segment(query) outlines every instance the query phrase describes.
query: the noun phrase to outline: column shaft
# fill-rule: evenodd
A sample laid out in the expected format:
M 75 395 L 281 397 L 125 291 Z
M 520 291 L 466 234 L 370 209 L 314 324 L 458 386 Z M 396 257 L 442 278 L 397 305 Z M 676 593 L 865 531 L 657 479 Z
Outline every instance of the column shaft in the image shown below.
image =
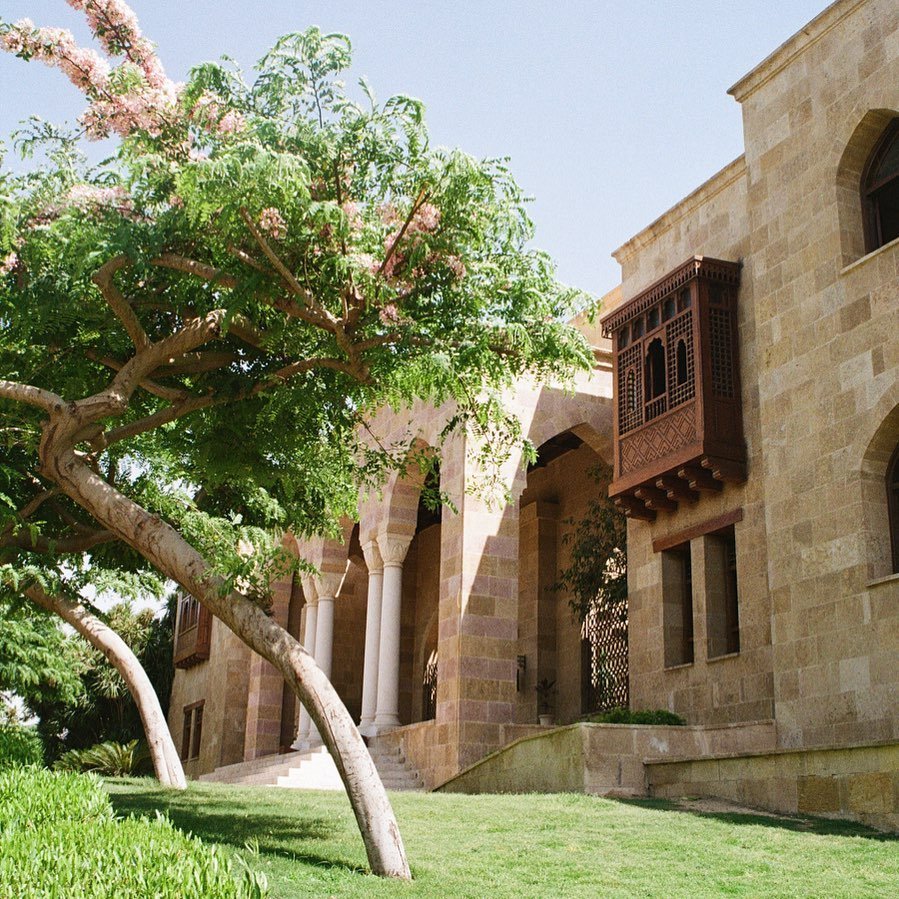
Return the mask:
M 383 583 L 379 653 L 379 665 L 377 687 L 377 706 L 374 725 L 378 730 L 398 726 L 400 641 L 401 629 L 402 561 L 385 561 Z
M 314 657 L 317 625 L 317 617 L 318 609 L 316 603 L 306 605 L 306 611 L 303 648 Z M 293 748 L 300 748 L 300 744 L 308 737 L 311 721 L 305 706 L 301 708 L 296 742 Z
M 367 736 L 374 734 L 373 726 L 377 709 L 378 678 L 383 580 L 383 569 L 370 568 L 369 573 L 366 619 L 362 706 L 360 725 L 360 732 Z

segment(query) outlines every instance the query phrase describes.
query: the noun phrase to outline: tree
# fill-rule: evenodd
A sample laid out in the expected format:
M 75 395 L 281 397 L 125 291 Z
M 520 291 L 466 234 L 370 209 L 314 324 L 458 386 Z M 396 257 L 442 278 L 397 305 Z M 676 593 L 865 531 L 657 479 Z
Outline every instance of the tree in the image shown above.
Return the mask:
M 383 447 L 366 438 L 367 419 L 379 408 L 423 399 L 456 404 L 452 426 L 476 431 L 500 453 L 521 437 L 519 424 L 502 408 L 501 393 L 517 376 L 562 377 L 591 359 L 582 337 L 564 323 L 579 295 L 556 284 L 549 258 L 527 247 L 532 231 L 520 193 L 503 162 L 430 147 L 420 102 L 396 96 L 381 104 L 363 80 L 359 103 L 349 97 L 338 77 L 350 64 L 350 41 L 312 29 L 282 38 L 257 66 L 252 81 L 228 64 L 195 67 L 186 86 L 172 84 L 128 7 L 119 0 L 68 0 L 85 15 L 106 56 L 78 47 L 70 34 L 22 22 L 2 25 L 2 43 L 8 51 L 58 67 L 88 98 L 80 123 L 87 138 L 117 134 L 122 141 L 114 162 L 91 170 L 78 155 L 76 137 L 36 123 L 19 141 L 25 150 L 39 146 L 50 162 L 24 178 L 3 175 L 1 318 L 6 325 L 0 345 L 0 402 L 32 501 L 43 492 L 58 491 L 83 516 L 57 533 L 38 514 L 29 517 L 29 533 L 13 528 L 6 542 L 98 552 L 123 542 L 201 601 L 255 651 L 275 665 L 306 706 L 342 774 L 375 874 L 410 877 L 396 820 L 362 739 L 332 686 L 299 644 L 265 613 L 271 571 L 286 564 L 270 534 L 275 527 L 303 534 L 335 528 L 341 514 L 353 513 L 358 485 L 407 462 L 410 447 Z
M 32 583 L 23 591 L 35 604 L 54 613 L 71 625 L 91 648 L 85 653 L 76 645 L 71 653 L 79 662 L 82 689 L 74 699 L 38 702 L 33 708 L 40 716 L 45 742 L 53 732 L 66 731 L 65 748 L 81 748 L 112 739 L 123 743 L 138 736 L 142 728 L 157 777 L 163 785 L 184 790 L 186 782 L 181 761 L 167 727 L 165 713 L 153 684 L 138 656 L 151 657 L 160 631 L 171 639 L 171 627 L 159 626 L 150 610 L 135 614 L 125 602 L 110 610 L 108 624 L 82 604 L 57 593 L 46 592 L 38 583 Z

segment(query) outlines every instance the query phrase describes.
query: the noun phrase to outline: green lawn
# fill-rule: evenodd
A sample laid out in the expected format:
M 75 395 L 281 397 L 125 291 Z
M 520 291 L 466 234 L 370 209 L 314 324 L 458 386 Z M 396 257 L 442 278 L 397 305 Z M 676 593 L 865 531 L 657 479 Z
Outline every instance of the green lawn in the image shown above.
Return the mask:
M 159 808 L 179 827 L 238 852 L 253 868 L 266 873 L 273 897 L 489 897 L 667 897 L 737 896 L 820 897 L 899 897 L 899 840 L 863 828 L 821 820 L 687 812 L 660 802 L 621 802 L 579 795 L 479 796 L 428 794 L 392 794 L 416 882 L 411 886 L 366 875 L 365 855 L 347 799 L 343 794 L 195 784 L 184 794 L 166 793 L 147 780 L 111 780 L 106 783 L 116 810 L 153 816 Z

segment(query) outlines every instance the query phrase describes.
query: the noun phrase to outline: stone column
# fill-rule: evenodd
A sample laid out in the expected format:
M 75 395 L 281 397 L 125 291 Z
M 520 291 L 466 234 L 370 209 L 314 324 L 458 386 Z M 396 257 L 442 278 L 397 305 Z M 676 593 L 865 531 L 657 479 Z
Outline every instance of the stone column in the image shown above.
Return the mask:
M 306 603 L 306 611 L 303 644 L 305 650 L 314 657 L 315 653 L 315 643 L 317 627 L 317 616 L 316 591 L 312 578 L 304 577 L 302 581 Z M 304 705 L 300 712 L 297 739 L 292 748 L 300 750 L 308 739 L 310 730 L 311 720 Z
M 411 540 L 409 536 L 381 535 L 378 539 L 378 546 L 384 567 L 383 576 L 377 693 L 377 702 L 374 726 L 378 732 L 398 725 L 400 646 L 401 622 L 402 568 Z
M 330 680 L 332 666 L 334 619 L 334 602 L 342 581 L 342 575 L 329 574 L 321 576 L 318 580 L 318 592 L 314 657 L 317 665 Z M 310 723 L 308 742 L 312 745 L 321 744 L 321 738 L 314 723 Z
M 368 589 L 366 615 L 362 708 L 359 731 L 366 736 L 372 736 L 377 732 L 374 724 L 377 708 L 377 698 L 383 579 L 384 568 L 377 541 L 372 539 L 362 547 L 368 569 Z

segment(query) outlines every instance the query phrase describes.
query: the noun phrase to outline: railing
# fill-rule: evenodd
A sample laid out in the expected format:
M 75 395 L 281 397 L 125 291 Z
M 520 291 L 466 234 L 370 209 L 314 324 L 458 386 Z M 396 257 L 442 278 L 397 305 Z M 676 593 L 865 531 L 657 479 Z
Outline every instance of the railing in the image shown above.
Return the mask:
M 667 411 L 667 395 L 664 394 L 645 404 L 645 421 L 649 421 L 663 414 Z

